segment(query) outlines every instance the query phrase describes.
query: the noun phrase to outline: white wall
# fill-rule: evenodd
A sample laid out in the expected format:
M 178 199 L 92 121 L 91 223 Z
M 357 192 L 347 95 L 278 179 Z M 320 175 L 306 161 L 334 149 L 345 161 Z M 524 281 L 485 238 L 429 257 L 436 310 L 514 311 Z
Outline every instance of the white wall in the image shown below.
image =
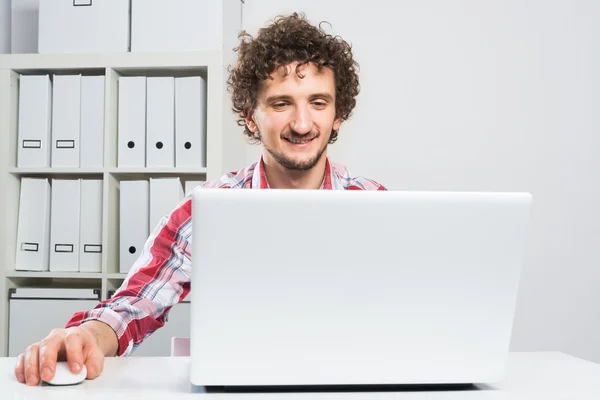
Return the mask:
M 0 0 L 0 54 L 6 54 L 10 53 L 11 45 L 10 41 L 11 39 L 11 0 Z
M 534 198 L 529 240 L 513 334 L 512 350 L 557 350 L 600 363 L 600 179 L 600 14 L 600 2 L 593 0 L 487 0 L 401 0 L 397 2 L 349 0 L 246 0 L 242 25 L 252 33 L 278 12 L 305 11 L 313 22 L 329 20 L 333 31 L 351 42 L 361 67 L 361 91 L 354 117 L 341 127 L 339 140 L 329 151 L 333 159 L 347 164 L 354 173 L 379 180 L 391 189 L 429 190 L 530 191 Z M 259 148 L 248 146 L 245 163 L 256 160 Z

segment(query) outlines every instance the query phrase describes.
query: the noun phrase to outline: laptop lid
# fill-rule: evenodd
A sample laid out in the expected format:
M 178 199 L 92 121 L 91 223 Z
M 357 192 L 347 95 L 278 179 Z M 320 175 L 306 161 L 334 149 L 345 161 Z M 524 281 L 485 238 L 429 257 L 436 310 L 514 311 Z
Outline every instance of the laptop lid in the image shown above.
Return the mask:
M 532 197 L 525 193 L 414 192 L 391 191 L 232 190 L 196 189 L 193 194 L 193 241 L 191 383 L 201 386 L 408 384 L 497 382 L 504 377 Z

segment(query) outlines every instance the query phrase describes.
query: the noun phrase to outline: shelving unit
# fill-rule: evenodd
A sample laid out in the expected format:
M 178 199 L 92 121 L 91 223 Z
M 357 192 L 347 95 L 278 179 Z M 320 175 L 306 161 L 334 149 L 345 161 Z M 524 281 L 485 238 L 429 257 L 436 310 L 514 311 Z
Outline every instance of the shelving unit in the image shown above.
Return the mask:
M 219 51 L 179 53 L 139 53 L 60 55 L 34 54 L 0 55 L 0 188 L 0 352 L 0 356 L 7 354 L 8 321 L 8 289 L 22 287 L 82 287 L 100 289 L 102 299 L 106 299 L 109 292 L 118 288 L 127 276 L 119 272 L 119 186 L 121 181 L 157 177 L 180 177 L 183 183 L 189 180 L 206 180 L 219 178 L 227 169 L 224 159 L 224 138 L 228 135 L 242 135 L 230 111 L 226 87 L 226 67 L 231 59 L 230 55 Z M 117 124 L 118 80 L 119 76 L 202 76 L 207 82 L 207 109 L 206 168 L 117 168 Z M 23 74 L 76 74 L 105 76 L 105 95 L 104 168 L 17 168 L 19 78 Z M 102 269 L 100 273 L 33 272 L 15 271 L 16 245 L 20 184 L 21 177 L 103 179 L 103 240 Z

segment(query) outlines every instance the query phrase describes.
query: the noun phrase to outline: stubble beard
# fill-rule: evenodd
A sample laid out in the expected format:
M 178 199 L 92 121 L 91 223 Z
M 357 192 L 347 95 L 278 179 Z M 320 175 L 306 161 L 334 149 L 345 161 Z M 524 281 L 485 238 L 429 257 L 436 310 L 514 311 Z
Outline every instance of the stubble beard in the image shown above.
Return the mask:
M 328 146 L 328 141 L 326 141 L 322 149 L 319 150 L 316 155 L 307 160 L 298 160 L 288 156 L 281 151 L 279 152 L 272 149 L 266 146 L 263 141 L 263 145 L 276 162 L 283 167 L 289 170 L 296 171 L 306 171 L 310 170 L 316 166 L 321 159 L 326 150 Z

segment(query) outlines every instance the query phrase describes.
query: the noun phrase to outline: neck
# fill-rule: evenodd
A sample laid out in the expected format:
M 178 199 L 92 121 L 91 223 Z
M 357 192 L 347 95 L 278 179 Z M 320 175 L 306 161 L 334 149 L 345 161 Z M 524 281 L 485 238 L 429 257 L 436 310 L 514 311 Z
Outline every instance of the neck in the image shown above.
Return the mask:
M 304 171 L 298 170 L 290 170 L 283 167 L 270 157 L 263 157 L 264 166 L 265 172 L 270 188 L 277 189 L 319 189 L 323 182 L 327 160 L 327 156 L 324 152 L 322 157 L 314 167 L 309 170 Z

